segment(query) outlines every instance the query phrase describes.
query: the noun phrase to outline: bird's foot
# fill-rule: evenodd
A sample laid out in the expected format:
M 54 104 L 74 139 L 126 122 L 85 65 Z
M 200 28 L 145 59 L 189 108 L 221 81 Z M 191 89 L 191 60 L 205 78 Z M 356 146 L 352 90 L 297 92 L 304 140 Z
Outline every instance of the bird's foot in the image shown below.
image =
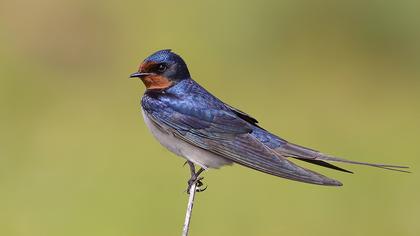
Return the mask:
M 187 183 L 188 185 L 186 192 L 187 190 L 187 194 L 190 194 L 191 187 L 195 184 L 196 186 L 196 192 L 201 192 L 207 189 L 207 186 L 203 188 L 199 188 L 204 184 L 200 181 L 204 178 L 198 176 L 206 169 L 202 168 L 200 168 L 196 173 L 194 163 L 190 161 L 185 162 L 188 163 L 190 168 L 191 178 L 190 178 Z
M 199 177 L 194 175 L 187 181 L 188 186 L 186 191 L 188 195 L 189 194 L 192 186 L 194 185 L 192 184 L 196 184 L 196 192 L 202 192 L 207 189 L 207 186 L 206 186 L 202 188 L 199 188 L 203 186 L 202 179 L 203 181 L 204 177 Z

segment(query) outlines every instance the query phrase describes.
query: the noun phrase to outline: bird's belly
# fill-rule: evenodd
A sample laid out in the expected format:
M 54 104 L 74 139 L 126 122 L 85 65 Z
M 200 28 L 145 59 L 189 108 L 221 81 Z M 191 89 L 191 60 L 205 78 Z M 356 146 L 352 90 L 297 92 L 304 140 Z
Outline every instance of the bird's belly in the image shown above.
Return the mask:
M 142 113 L 145 122 L 150 131 L 153 135 L 159 142 L 163 146 L 172 152 L 200 166 L 205 169 L 210 168 L 219 168 L 225 165 L 230 165 L 233 163 L 227 159 L 212 153 L 208 151 L 190 144 L 180 139 L 175 137 L 171 132 L 167 132 L 158 127 L 151 121 L 146 112 L 142 108 Z

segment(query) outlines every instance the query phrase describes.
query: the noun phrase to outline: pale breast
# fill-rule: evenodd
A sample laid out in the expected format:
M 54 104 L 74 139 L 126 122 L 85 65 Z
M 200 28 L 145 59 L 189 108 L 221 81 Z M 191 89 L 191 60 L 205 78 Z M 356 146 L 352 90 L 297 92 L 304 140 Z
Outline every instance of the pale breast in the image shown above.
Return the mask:
M 170 132 L 156 126 L 153 121 L 149 118 L 147 113 L 142 108 L 142 113 L 145 122 L 150 131 L 153 135 L 159 142 L 163 146 L 172 152 L 206 169 L 209 168 L 219 168 L 225 165 L 230 165 L 233 163 L 231 161 L 223 157 L 219 156 L 201 148 L 192 145 L 182 140 L 177 138 Z

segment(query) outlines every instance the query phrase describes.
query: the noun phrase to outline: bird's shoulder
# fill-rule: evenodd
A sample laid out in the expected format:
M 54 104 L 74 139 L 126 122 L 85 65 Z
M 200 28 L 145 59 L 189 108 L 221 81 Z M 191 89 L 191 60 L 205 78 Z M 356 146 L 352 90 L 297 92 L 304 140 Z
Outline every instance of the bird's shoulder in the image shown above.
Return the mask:
M 185 83 L 178 84 L 164 93 L 160 92 L 146 92 L 142 100 L 142 108 L 158 123 L 163 123 L 179 130 L 190 132 L 194 130 L 204 130 L 211 131 L 215 133 L 229 133 L 240 134 L 249 133 L 265 145 L 271 148 L 275 148 L 280 146 L 287 142 L 287 141 L 258 126 L 258 122 L 255 118 L 240 110 L 223 102 L 211 94 L 195 82 L 191 80 Z
M 168 123 L 172 126 L 179 128 L 179 127 L 191 129 L 209 129 L 215 132 L 238 133 L 248 133 L 252 131 L 252 125 L 245 120 L 241 118 L 221 101 L 212 95 L 199 85 L 193 81 L 187 83 L 179 84 L 164 92 L 154 93 L 156 92 L 146 92 L 142 99 L 142 107 L 147 113 L 160 122 Z
M 182 81 L 174 86 L 164 91 L 146 91 L 142 99 L 142 106 L 146 111 L 163 112 L 170 110 L 174 110 L 182 113 L 189 114 L 196 112 L 200 114 L 200 110 L 218 110 L 222 113 L 231 111 L 221 101 L 207 91 L 193 80 L 185 80 L 187 81 Z

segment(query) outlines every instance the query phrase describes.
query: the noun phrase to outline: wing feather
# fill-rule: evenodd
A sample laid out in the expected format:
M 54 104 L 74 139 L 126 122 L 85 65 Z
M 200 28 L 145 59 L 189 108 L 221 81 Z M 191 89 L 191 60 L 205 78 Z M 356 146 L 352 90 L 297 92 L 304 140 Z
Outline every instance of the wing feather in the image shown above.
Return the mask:
M 321 185 L 338 186 L 342 185 L 339 181 L 331 179 L 315 172 L 298 166 L 267 147 L 252 135 L 252 128 L 248 123 L 232 114 L 225 111 L 207 109 L 205 114 L 196 115 L 198 113 L 184 112 L 173 109 L 170 115 L 161 116 L 160 113 L 150 114 L 151 120 L 158 124 L 165 125 L 164 129 L 171 132 L 179 138 L 193 145 L 204 149 L 221 156 L 234 162 L 265 173 L 297 181 Z

